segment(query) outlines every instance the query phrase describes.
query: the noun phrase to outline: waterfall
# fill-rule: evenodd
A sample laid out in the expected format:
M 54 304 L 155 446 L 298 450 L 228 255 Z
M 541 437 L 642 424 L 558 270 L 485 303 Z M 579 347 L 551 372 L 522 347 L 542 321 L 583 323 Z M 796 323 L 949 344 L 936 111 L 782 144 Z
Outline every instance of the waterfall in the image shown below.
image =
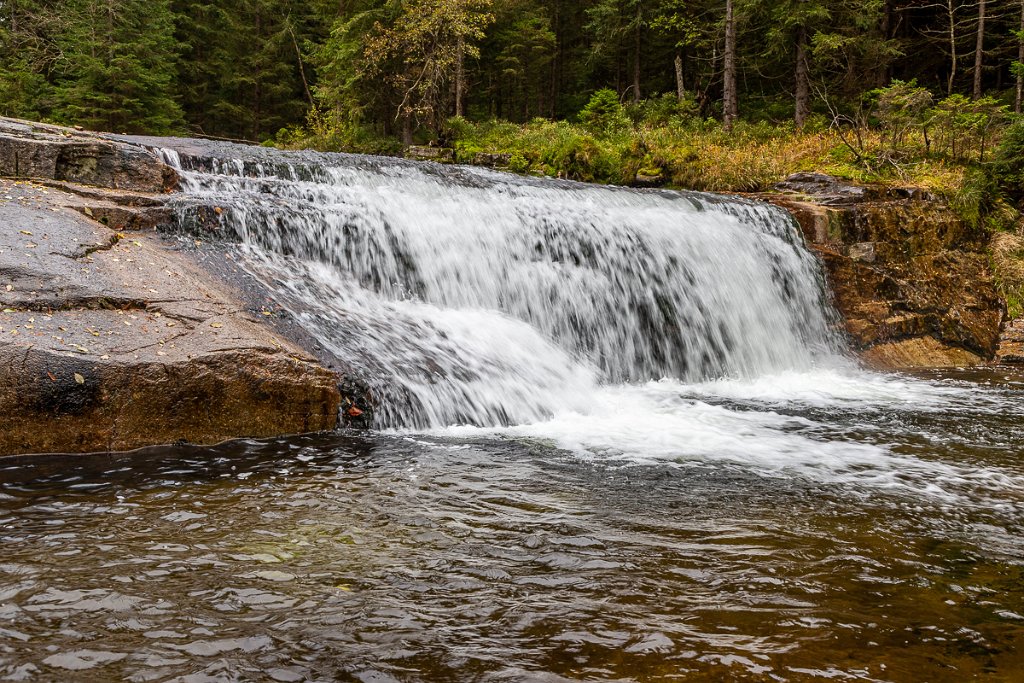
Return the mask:
M 843 353 L 820 269 L 790 215 L 778 208 L 747 200 L 694 193 L 636 190 L 515 176 L 491 171 L 349 155 L 296 153 L 217 144 L 202 153 L 163 151 L 165 161 L 181 169 L 184 193 L 175 201 L 184 222 L 200 207 L 218 207 L 218 229 L 243 246 L 246 268 L 275 292 L 281 304 L 332 353 L 349 363 L 374 392 L 377 427 L 434 427 L 458 424 L 485 426 L 529 423 L 566 409 L 584 409 L 598 387 L 672 378 L 685 382 L 808 370 Z

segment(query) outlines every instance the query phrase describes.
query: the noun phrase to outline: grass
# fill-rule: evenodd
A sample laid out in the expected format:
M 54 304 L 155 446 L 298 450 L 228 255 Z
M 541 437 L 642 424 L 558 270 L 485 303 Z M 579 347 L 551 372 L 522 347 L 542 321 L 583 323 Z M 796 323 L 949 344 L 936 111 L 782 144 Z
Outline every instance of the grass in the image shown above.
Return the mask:
M 998 287 L 1007 303 L 1008 314 L 1010 319 L 1014 319 L 1024 316 L 1024 238 L 1018 235 L 1010 233 L 998 233 L 993 238 L 990 245 L 991 262 Z
M 455 119 L 452 128 L 457 160 L 470 164 L 477 153 L 512 155 L 512 171 L 594 182 L 631 184 L 638 174 L 661 177 L 671 187 L 716 192 L 763 192 L 795 172 L 817 171 L 855 182 L 921 187 L 969 211 L 979 206 L 982 198 L 971 194 L 989 190 L 971 182 L 971 165 L 926 154 L 923 142 L 905 147 L 897 156 L 891 153 L 881 132 L 862 130 L 851 148 L 837 132 L 828 129 L 797 132 L 789 125 L 740 123 L 728 134 L 717 121 L 673 120 L 658 124 L 641 123 L 603 131 L 572 123 L 541 120 L 522 125 L 503 122 L 472 123 Z

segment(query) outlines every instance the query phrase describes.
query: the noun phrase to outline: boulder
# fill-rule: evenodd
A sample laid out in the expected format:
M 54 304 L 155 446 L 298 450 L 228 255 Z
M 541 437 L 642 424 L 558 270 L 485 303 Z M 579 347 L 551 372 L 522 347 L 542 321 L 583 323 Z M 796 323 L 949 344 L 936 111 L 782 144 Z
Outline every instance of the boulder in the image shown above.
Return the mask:
M 505 153 L 497 153 L 499 154 L 481 152 L 474 155 L 472 162 L 473 165 L 493 168 L 506 169 L 511 165 L 512 155 Z
M 425 161 L 432 161 L 440 163 L 453 163 L 455 158 L 453 149 L 445 147 L 423 146 L 408 146 L 405 151 L 405 158 L 414 160 Z

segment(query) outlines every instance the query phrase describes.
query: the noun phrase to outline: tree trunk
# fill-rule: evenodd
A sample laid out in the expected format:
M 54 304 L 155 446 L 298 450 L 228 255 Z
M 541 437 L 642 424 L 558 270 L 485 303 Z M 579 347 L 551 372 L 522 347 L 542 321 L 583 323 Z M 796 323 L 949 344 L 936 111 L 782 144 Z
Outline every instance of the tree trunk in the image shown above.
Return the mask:
M 802 130 L 810 113 L 810 95 L 809 68 L 807 58 L 807 31 L 805 26 L 800 26 L 797 35 L 796 57 L 795 80 L 795 123 L 798 130 Z
M 635 103 L 639 103 L 641 99 L 641 62 L 642 38 L 641 5 L 637 2 L 637 11 L 636 24 L 634 38 L 633 65 L 633 99 Z
M 955 29 L 956 25 L 955 20 L 955 9 L 954 0 L 947 0 L 947 9 L 949 24 L 949 39 L 951 54 L 951 67 L 947 85 L 947 95 L 952 95 L 954 82 L 957 71 L 957 59 L 956 36 Z
M 674 66 L 678 100 L 681 102 L 686 100 L 686 95 L 684 77 L 684 63 L 681 53 L 677 52 L 674 59 Z
M 623 83 L 623 53 L 625 48 L 620 44 L 616 49 L 615 80 L 615 92 L 621 96 L 624 92 Z
M 978 11 L 978 25 L 975 52 L 973 89 L 973 99 L 977 100 L 982 97 L 982 81 L 983 55 L 985 28 L 986 10 L 986 0 L 979 0 Z
M 879 29 L 881 35 L 881 39 L 886 42 L 892 39 L 893 27 L 894 0 L 884 0 L 882 16 Z M 880 88 L 885 86 L 890 82 L 892 75 L 892 60 L 887 58 L 884 65 L 879 69 L 876 84 Z
M 297 37 L 295 33 L 289 17 L 287 20 L 287 29 L 290 35 L 296 53 L 298 66 L 305 93 L 311 108 L 315 107 L 315 103 L 305 71 L 302 54 L 298 44 Z
M 464 117 L 465 113 L 464 101 L 465 93 L 465 46 L 463 37 L 460 36 L 457 45 L 457 56 L 455 86 L 455 115 L 458 117 Z
M 253 117 L 252 140 L 259 142 L 262 129 L 262 106 L 263 102 L 262 83 L 262 59 L 256 59 L 256 71 L 254 81 L 254 96 Z M 257 10 L 255 17 L 255 32 L 257 37 L 262 41 L 263 36 L 262 31 L 263 26 L 261 13 Z
M 407 114 L 402 114 L 402 142 L 406 147 L 413 145 L 413 137 L 411 117 Z
M 723 81 L 723 125 L 726 131 L 731 131 L 738 115 L 737 77 L 736 58 L 736 29 L 734 13 L 734 0 L 726 0 L 725 35 Z
M 1020 33 L 1018 39 L 1018 60 L 1016 83 L 1015 112 L 1020 114 L 1022 110 L 1022 100 L 1024 100 L 1024 0 L 1021 0 Z
M 559 77 L 561 53 L 562 49 L 559 16 L 559 7 L 556 3 L 554 10 L 553 26 L 555 27 L 555 48 L 550 65 L 550 73 L 549 108 L 548 115 L 552 120 L 556 118 L 557 105 L 559 90 Z

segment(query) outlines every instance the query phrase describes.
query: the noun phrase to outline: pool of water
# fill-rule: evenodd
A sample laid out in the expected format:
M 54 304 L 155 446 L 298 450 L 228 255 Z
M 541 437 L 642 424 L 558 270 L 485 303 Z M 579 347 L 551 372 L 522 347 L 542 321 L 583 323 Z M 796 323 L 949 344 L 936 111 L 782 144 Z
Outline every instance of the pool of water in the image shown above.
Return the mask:
M 1024 379 L 996 371 L 916 378 L 847 373 L 773 377 L 752 382 L 656 383 L 607 389 L 588 412 L 567 412 L 540 424 L 489 430 L 472 428 L 305 437 L 207 447 L 175 446 L 120 456 L 0 460 L 0 679 L 56 681 L 525 681 L 602 680 L 645 681 L 1020 681 L 1024 671 Z

